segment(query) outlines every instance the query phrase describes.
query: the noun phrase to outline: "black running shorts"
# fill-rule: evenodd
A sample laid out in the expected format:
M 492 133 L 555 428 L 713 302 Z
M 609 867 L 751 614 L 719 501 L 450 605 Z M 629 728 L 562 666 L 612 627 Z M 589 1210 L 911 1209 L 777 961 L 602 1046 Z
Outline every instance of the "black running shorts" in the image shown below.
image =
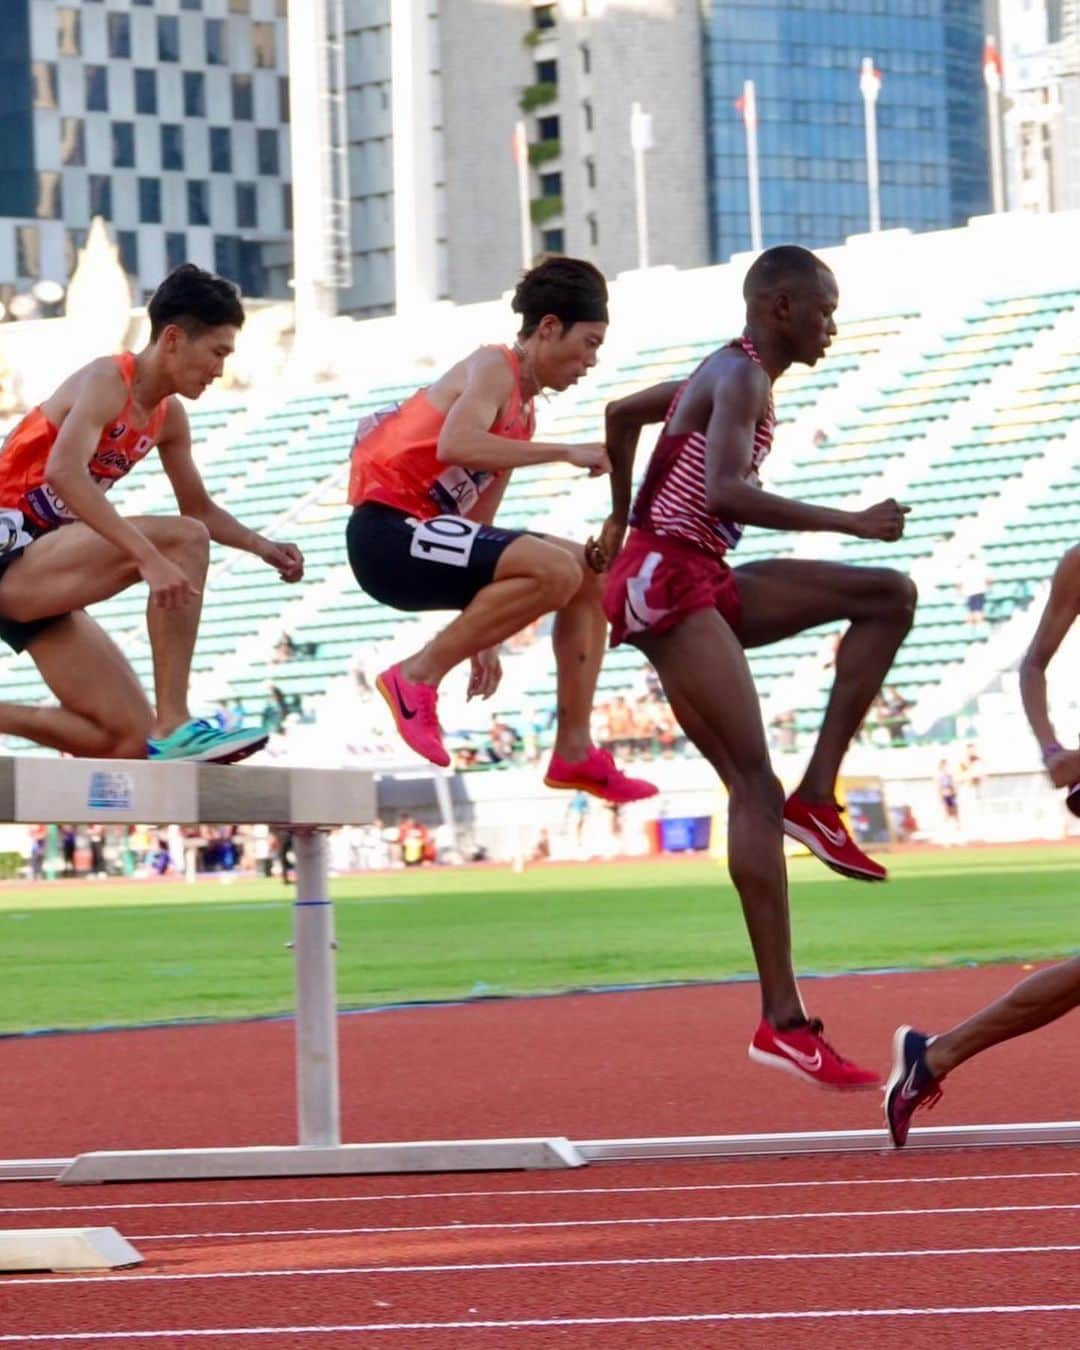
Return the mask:
M 402 611 L 463 610 L 481 590 L 492 583 L 500 556 L 511 544 L 529 532 L 502 529 L 457 516 L 441 514 L 423 522 L 383 503 L 367 502 L 355 508 L 347 526 L 348 557 L 355 576 L 362 589 L 380 603 Z

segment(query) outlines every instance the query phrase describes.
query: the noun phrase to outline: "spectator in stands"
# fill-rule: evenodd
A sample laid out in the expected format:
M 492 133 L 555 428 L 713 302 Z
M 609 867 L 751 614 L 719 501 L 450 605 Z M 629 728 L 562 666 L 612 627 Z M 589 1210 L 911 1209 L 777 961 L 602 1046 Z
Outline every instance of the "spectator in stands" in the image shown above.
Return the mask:
M 261 723 L 264 730 L 271 735 L 277 734 L 283 731 L 285 719 L 290 710 L 284 694 L 276 684 L 269 682 L 267 686 L 268 697 L 261 714 Z
M 959 833 L 960 826 L 958 796 L 955 778 L 951 770 L 947 758 L 939 761 L 937 775 L 937 789 L 947 828 L 954 835 Z M 954 842 L 947 838 L 947 842 Z
M 550 832 L 546 827 L 542 827 L 539 831 L 536 842 L 530 857 L 531 862 L 541 862 L 550 860 L 551 854 L 551 847 Z
M 282 882 L 287 884 L 292 880 L 293 860 L 293 835 L 291 831 L 282 827 L 274 827 L 272 831 L 275 847 L 276 857 Z
M 631 710 L 624 695 L 618 694 L 609 702 L 607 710 L 607 737 L 609 743 L 616 746 L 627 743 L 635 739 L 638 733 Z
M 985 605 L 991 582 L 990 573 L 980 553 L 972 552 L 965 560 L 961 567 L 958 582 L 958 587 L 967 611 L 967 624 L 977 626 L 985 622 Z
M 296 644 L 288 632 L 283 631 L 273 649 L 272 661 L 276 663 L 293 660 L 297 652 Z
M 90 854 L 90 876 L 98 877 L 107 875 L 105 852 L 106 831 L 104 825 L 97 823 L 87 826 L 87 831 Z
M 31 880 L 38 881 L 43 880 L 46 852 L 47 826 L 34 826 L 31 831 L 30 866 Z
M 74 826 L 65 824 L 60 826 L 61 844 L 61 851 L 63 862 L 63 877 L 68 878 L 77 876 L 76 865 L 77 833 Z
M 493 763 L 507 762 L 513 759 L 520 739 L 516 729 L 496 715 L 493 718 L 489 734 L 488 755 Z
M 906 730 L 910 723 L 908 712 L 911 706 L 895 686 L 887 686 L 883 692 L 882 699 L 883 710 L 881 717 L 881 722 L 888 734 L 891 746 L 903 746 L 906 742 Z
M 777 750 L 782 753 L 793 753 L 797 748 L 797 715 L 795 709 L 790 709 L 777 714 L 772 720 L 770 725 L 775 734 L 774 745 Z

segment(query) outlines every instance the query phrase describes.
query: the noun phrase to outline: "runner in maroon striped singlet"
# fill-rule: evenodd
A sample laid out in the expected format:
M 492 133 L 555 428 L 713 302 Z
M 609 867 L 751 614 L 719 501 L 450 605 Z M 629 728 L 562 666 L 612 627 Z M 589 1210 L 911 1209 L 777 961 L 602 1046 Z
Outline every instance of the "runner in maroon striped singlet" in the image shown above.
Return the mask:
M 804 559 L 771 559 L 731 569 L 725 559 L 747 525 L 784 530 L 828 531 L 893 542 L 903 534 L 906 509 L 891 499 L 855 512 L 788 500 L 761 489 L 758 471 L 770 448 L 775 422 L 771 385 L 792 363 L 817 364 L 836 331 L 837 282 L 828 267 L 804 248 L 784 246 L 765 251 L 752 265 L 743 285 L 748 317 L 744 335 L 710 355 L 686 382 L 661 384 L 611 404 L 607 410 L 607 443 L 612 465 L 613 510 L 599 541 L 610 566 L 604 600 L 614 643 L 630 641 L 652 662 L 683 731 L 717 770 L 729 790 L 729 867 L 741 899 L 761 983 L 764 1015 L 750 1045 L 750 1058 L 829 1088 L 870 1088 L 881 1079 L 838 1055 L 822 1037 L 821 1022 L 807 1018 L 793 969 L 783 833 L 794 835 L 837 871 L 865 880 L 883 880 L 886 871 L 856 848 L 838 813 L 834 794 L 841 761 L 912 623 L 917 594 L 911 580 L 897 572 Z M 743 649 L 770 644 L 840 619 L 850 623 L 837 652 L 835 682 L 814 751 L 798 788 L 787 801 L 771 766 L 759 702 Z M 642 425 L 665 422 L 631 515 L 629 511 L 633 456 Z M 633 528 L 619 553 L 628 518 Z

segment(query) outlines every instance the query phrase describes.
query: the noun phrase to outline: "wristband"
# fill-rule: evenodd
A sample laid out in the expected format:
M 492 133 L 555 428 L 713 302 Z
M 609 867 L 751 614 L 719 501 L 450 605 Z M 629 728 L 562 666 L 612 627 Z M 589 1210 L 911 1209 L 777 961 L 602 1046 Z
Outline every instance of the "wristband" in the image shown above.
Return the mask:
M 1041 748 L 1041 753 L 1044 764 L 1046 763 L 1054 756 L 1063 752 L 1064 748 L 1057 741 L 1052 741 Z

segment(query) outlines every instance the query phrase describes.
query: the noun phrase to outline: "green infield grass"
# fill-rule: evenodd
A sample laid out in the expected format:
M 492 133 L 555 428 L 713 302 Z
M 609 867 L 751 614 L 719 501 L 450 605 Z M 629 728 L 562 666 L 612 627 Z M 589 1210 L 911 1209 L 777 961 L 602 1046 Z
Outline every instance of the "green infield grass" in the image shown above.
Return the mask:
M 340 878 L 333 883 L 339 943 L 339 994 L 343 1007 L 734 977 L 753 974 L 736 896 L 723 866 L 709 860 L 545 866 L 517 874 L 503 868 L 431 869 Z M 278 881 L 208 880 L 197 883 L 53 883 L 0 887 L 0 1032 L 137 1024 L 184 1019 L 226 1019 L 288 1012 L 292 1005 L 290 892 Z M 808 857 L 790 860 L 797 967 L 804 973 L 1053 957 L 1077 950 L 1080 875 L 1073 847 L 933 851 L 893 857 L 889 884 L 871 885 L 842 880 Z

